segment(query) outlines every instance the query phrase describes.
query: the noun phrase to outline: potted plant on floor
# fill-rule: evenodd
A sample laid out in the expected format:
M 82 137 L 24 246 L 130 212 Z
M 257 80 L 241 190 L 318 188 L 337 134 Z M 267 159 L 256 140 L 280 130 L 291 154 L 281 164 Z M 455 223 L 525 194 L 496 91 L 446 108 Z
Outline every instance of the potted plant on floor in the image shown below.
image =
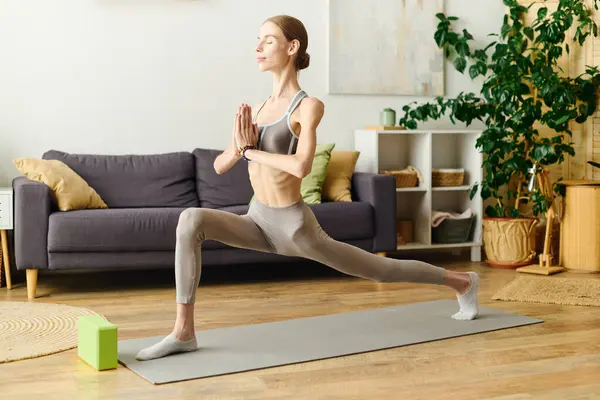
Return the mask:
M 495 266 L 515 268 L 532 263 L 535 256 L 533 231 L 540 213 L 545 213 L 553 203 L 557 188 L 555 184 L 550 196 L 538 188 L 528 187 L 532 177 L 546 174 L 548 167 L 562 163 L 567 155 L 574 155 L 571 139 L 570 123 L 584 123 L 596 108 L 596 93 L 600 84 L 600 76 L 597 67 L 587 67 L 585 72 L 575 77 L 564 76 L 559 66 L 559 60 L 564 52 L 570 53 L 569 40 L 574 40 L 572 45 L 581 46 L 590 35 L 597 36 L 597 29 L 584 0 L 559 0 L 554 12 L 543 6 L 539 8 L 531 24 L 524 23 L 532 5 L 525 7 L 516 0 L 504 0 L 507 10 L 500 33 L 489 34 L 497 39 L 482 49 L 473 49 L 469 43 L 473 38 L 466 28 L 461 33 L 452 31 L 452 24 L 458 18 L 441 13 L 436 15 L 440 21 L 434 36 L 436 43 L 459 72 L 468 71 L 471 79 L 481 79 L 482 83 L 479 94 L 462 92 L 455 98 L 436 97 L 434 101 L 421 104 L 414 102 L 404 106 L 399 123 L 409 129 L 416 129 L 419 121 L 435 120 L 447 115 L 452 123 L 459 121 L 469 126 L 475 119 L 486 125 L 475 146 L 484 156 L 482 181 L 473 185 L 470 193 L 471 199 L 479 192 L 488 205 L 485 210 L 483 233 L 484 245 L 489 263 Z M 523 203 L 528 203 L 532 216 L 528 216 L 522 211 Z M 552 130 L 550 137 L 541 134 L 539 129 Z M 593 0 L 594 9 L 598 9 L 597 0 Z

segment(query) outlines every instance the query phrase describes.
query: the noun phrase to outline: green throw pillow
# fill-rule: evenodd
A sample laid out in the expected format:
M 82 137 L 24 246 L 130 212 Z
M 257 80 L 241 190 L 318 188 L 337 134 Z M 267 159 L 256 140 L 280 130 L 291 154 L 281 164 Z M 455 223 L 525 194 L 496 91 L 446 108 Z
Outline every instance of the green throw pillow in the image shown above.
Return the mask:
M 316 204 L 321 203 L 322 189 L 327 173 L 327 168 L 331 157 L 331 153 L 335 146 L 335 143 L 330 143 L 328 144 L 317 144 L 316 147 L 311 172 L 301 181 L 301 193 L 304 201 L 308 204 Z
M 331 153 L 335 146 L 335 143 L 331 143 L 327 144 L 317 144 L 315 150 L 311 172 L 301 181 L 301 194 L 306 204 L 316 204 L 321 203 L 322 191 L 322 187 L 327 175 L 327 169 L 331 155 Z M 255 196 L 253 195 L 249 203 L 251 203 Z

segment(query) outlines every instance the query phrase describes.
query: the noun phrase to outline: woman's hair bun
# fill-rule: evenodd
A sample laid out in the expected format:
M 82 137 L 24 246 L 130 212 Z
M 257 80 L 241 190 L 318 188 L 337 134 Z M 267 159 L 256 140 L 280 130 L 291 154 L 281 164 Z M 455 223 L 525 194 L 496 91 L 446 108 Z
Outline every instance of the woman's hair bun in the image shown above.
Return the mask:
M 305 54 L 298 56 L 297 63 L 299 71 L 300 70 L 307 68 L 310 64 L 310 54 L 306 53 Z

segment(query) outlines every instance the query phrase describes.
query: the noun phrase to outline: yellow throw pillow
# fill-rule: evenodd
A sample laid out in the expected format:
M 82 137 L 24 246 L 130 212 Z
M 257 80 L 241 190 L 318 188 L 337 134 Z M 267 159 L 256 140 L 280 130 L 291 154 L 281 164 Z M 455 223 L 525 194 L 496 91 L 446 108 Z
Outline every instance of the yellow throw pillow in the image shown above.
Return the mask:
M 329 201 L 348 202 L 352 202 L 351 193 L 351 178 L 354 172 L 356 163 L 360 153 L 359 151 L 347 150 L 333 150 L 330 159 L 328 166 L 327 175 L 322 190 L 323 197 Z
M 88 183 L 63 162 L 58 160 L 47 160 L 31 158 L 18 158 L 13 160 L 14 165 L 23 175 L 32 180 L 44 183 L 53 191 L 57 200 L 59 209 L 65 211 L 82 209 L 86 209 L 109 208 L 96 191 L 87 184 Z

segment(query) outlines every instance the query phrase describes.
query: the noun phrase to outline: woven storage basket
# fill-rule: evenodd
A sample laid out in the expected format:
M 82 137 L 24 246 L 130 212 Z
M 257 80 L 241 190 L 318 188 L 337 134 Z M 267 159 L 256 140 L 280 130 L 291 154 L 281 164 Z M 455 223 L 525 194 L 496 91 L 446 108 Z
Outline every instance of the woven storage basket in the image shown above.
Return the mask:
M 464 182 L 464 169 L 432 169 L 432 187 L 438 187 L 461 186 Z
M 419 179 L 418 176 L 418 171 L 412 168 L 408 168 L 401 170 L 384 170 L 380 171 L 381 174 L 390 175 L 395 178 L 397 188 L 408 187 L 414 187 L 418 186 Z
M 472 216 L 467 219 L 446 219 L 436 227 L 433 227 L 432 232 L 432 241 L 435 243 L 461 243 L 468 242 L 470 239 L 474 221 L 476 216 Z
M 398 219 L 396 220 L 397 234 L 397 243 L 401 245 L 412 242 L 413 240 L 413 222 L 410 220 L 402 220 Z

